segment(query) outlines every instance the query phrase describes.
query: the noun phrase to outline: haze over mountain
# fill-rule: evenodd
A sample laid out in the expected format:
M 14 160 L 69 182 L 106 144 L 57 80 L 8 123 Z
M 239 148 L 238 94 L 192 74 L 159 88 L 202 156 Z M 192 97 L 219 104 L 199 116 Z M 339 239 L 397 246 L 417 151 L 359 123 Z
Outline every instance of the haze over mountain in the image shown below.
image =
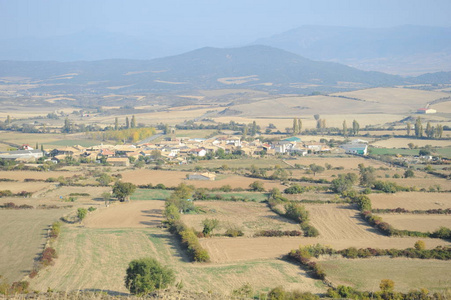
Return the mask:
M 280 48 L 314 60 L 332 61 L 341 63 L 365 70 L 372 70 L 404 75 L 417 75 L 428 72 L 451 71 L 451 27 L 432 27 L 407 25 L 389 28 L 364 28 L 329 26 L 303 26 L 266 38 L 256 40 L 253 44 L 260 44 Z
M 227 88 L 251 88 L 276 92 L 303 93 L 336 91 L 379 86 L 387 86 L 404 83 L 402 77 L 375 72 L 367 72 L 336 63 L 313 61 L 283 50 L 266 46 L 246 46 L 248 47 L 222 49 L 209 47 L 199 49 L 179 55 L 151 60 L 105 60 L 89 62 L 22 62 L 0 61 L 0 77 L 24 77 L 28 81 L 39 81 L 39 91 L 65 92 L 85 89 L 98 92 L 110 92 L 112 87 L 121 93 L 138 92 L 165 92 L 177 90 L 185 90 Z

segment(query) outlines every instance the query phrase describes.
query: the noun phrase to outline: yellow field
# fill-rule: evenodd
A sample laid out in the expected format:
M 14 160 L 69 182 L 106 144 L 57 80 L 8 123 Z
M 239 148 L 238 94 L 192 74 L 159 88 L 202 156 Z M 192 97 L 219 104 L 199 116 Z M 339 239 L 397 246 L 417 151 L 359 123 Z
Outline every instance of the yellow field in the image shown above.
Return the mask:
M 377 194 L 372 194 L 368 195 L 370 198 L 372 203 L 372 207 L 376 209 L 395 209 L 399 207 L 410 210 L 444 209 L 451 208 L 451 196 L 447 193 L 437 193 L 415 192 L 396 192 L 398 193 L 390 194 L 383 193 Z
M 407 292 L 412 289 L 426 288 L 431 292 L 442 292 L 451 286 L 451 261 L 398 258 L 381 258 L 361 259 L 332 259 L 319 262 L 325 270 L 328 280 L 337 285 L 344 285 L 351 286 L 359 290 L 372 291 L 379 291 L 379 284 L 382 279 L 392 279 L 395 283 L 394 291 Z

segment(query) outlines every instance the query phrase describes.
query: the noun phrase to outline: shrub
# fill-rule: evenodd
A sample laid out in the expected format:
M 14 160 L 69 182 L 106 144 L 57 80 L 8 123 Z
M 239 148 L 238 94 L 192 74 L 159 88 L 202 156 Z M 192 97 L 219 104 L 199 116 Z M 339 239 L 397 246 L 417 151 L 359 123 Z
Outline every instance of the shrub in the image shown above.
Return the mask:
M 451 237 L 451 229 L 441 226 L 438 230 L 434 231 L 431 235 L 433 237 L 446 239 L 450 239 Z
M 418 240 L 415 244 L 415 246 L 414 244 L 415 249 L 420 251 L 425 250 L 426 246 L 425 247 L 425 242 L 421 240 Z
M 145 258 L 131 261 L 126 271 L 125 285 L 132 294 L 143 295 L 159 289 L 167 287 L 174 282 L 175 278 L 174 274 L 172 270 L 160 264 L 159 262 L 152 258 Z
M 40 260 L 44 266 L 48 266 L 53 264 L 53 259 L 56 258 L 57 258 L 56 250 L 55 249 L 51 247 L 46 247 L 41 255 L 41 256 Z
M 51 238 L 56 238 L 58 237 L 60 233 L 61 223 L 59 222 L 54 222 L 51 227 L 50 232 L 50 234 L 49 234 Z
M 232 228 L 228 228 L 225 233 L 226 236 L 233 237 L 243 236 L 244 235 L 243 231 L 237 228 L 231 227 Z

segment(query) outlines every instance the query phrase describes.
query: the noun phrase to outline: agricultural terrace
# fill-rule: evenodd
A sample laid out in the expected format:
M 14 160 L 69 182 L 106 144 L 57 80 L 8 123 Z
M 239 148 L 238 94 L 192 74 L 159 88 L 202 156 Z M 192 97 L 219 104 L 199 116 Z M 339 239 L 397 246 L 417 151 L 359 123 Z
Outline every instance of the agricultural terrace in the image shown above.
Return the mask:
M 395 228 L 401 230 L 407 230 L 425 232 L 432 232 L 442 227 L 451 228 L 451 217 L 448 215 L 428 215 L 406 214 L 376 214 L 381 216 L 383 220 L 391 225 Z
M 149 184 L 156 185 L 161 183 L 169 187 L 174 187 L 182 183 L 195 186 L 197 188 L 219 188 L 225 185 L 229 185 L 233 188 L 238 188 L 247 189 L 251 183 L 257 180 L 254 178 L 231 174 L 220 175 L 213 181 L 191 180 L 186 180 L 186 175 L 196 173 L 192 171 L 191 172 L 181 171 L 170 171 L 142 169 L 136 170 L 127 170 L 120 173 L 123 176 L 121 181 L 130 182 L 136 185 L 144 185 Z M 275 187 L 280 189 L 284 187 L 276 180 L 260 180 L 263 184 L 265 189 L 269 190 Z
M 278 215 L 271 211 L 265 203 L 245 202 L 206 201 L 195 201 L 196 207 L 207 213 L 199 214 L 184 214 L 181 219 L 188 227 L 192 227 L 197 231 L 201 232 L 203 228 L 202 221 L 207 218 L 219 220 L 219 227 L 213 231 L 213 234 L 224 234 L 227 229 L 238 229 L 244 232 L 244 236 L 251 237 L 258 231 L 263 230 L 280 230 L 284 231 L 289 230 L 300 230 L 299 224 Z
M 371 200 L 373 209 L 395 209 L 399 207 L 409 210 L 419 210 L 440 209 L 444 209 L 451 208 L 451 198 L 449 193 L 414 192 L 398 192 L 393 194 L 381 193 L 375 193 L 368 195 Z
M 8 282 L 19 281 L 30 273 L 34 265 L 34 261 L 42 251 L 47 238 L 48 230 L 50 225 L 64 215 L 71 211 L 67 209 L 50 209 L 52 210 L 40 209 L 12 210 L 2 209 L 0 212 L 0 238 L 2 242 L 0 245 L 0 273 Z
M 425 288 L 432 292 L 443 291 L 451 286 L 451 261 L 401 258 L 395 258 L 376 257 L 368 259 L 326 259 L 319 262 L 320 266 L 324 268 L 327 277 L 333 284 L 350 286 L 359 290 L 372 291 L 379 291 L 379 284 L 382 279 L 392 279 L 395 283 L 395 291 L 406 292 L 413 289 Z

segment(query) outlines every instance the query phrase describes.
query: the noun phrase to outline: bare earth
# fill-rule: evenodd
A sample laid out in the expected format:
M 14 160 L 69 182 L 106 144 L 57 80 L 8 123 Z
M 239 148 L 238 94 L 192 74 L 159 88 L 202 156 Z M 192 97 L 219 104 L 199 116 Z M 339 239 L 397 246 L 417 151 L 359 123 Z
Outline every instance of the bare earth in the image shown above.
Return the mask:
M 372 202 L 372 207 L 380 209 L 394 209 L 399 207 L 410 210 L 444 209 L 451 208 L 451 195 L 448 193 L 437 193 L 415 192 L 396 192 L 398 193 L 390 194 L 383 193 L 377 194 L 370 194 L 369 196 Z
M 103 208 L 100 210 L 95 212 L 84 221 L 84 226 L 92 228 L 141 228 L 156 227 L 160 225 L 163 220 L 164 201 L 158 200 L 150 200 L 148 201 L 134 201 L 130 202 L 116 203 L 107 208 Z
M 130 182 L 139 185 L 152 183 L 154 185 L 161 183 L 170 187 L 176 186 L 181 183 L 198 187 L 218 188 L 225 185 L 229 185 L 233 188 L 248 188 L 250 184 L 258 179 L 235 175 L 228 175 L 222 179 L 212 181 L 192 180 L 187 180 L 185 175 L 194 173 L 195 172 L 175 171 L 159 171 L 144 169 L 141 170 L 137 170 L 125 171 L 121 173 L 123 177 L 121 181 Z M 266 191 L 275 187 L 282 188 L 279 181 L 259 180 L 263 183 Z
M 380 215 L 384 221 L 390 224 L 397 229 L 406 230 L 418 231 L 425 232 L 432 232 L 438 229 L 442 226 L 449 228 L 451 228 L 451 216 L 447 215 L 428 215 L 406 214 L 380 214 Z

